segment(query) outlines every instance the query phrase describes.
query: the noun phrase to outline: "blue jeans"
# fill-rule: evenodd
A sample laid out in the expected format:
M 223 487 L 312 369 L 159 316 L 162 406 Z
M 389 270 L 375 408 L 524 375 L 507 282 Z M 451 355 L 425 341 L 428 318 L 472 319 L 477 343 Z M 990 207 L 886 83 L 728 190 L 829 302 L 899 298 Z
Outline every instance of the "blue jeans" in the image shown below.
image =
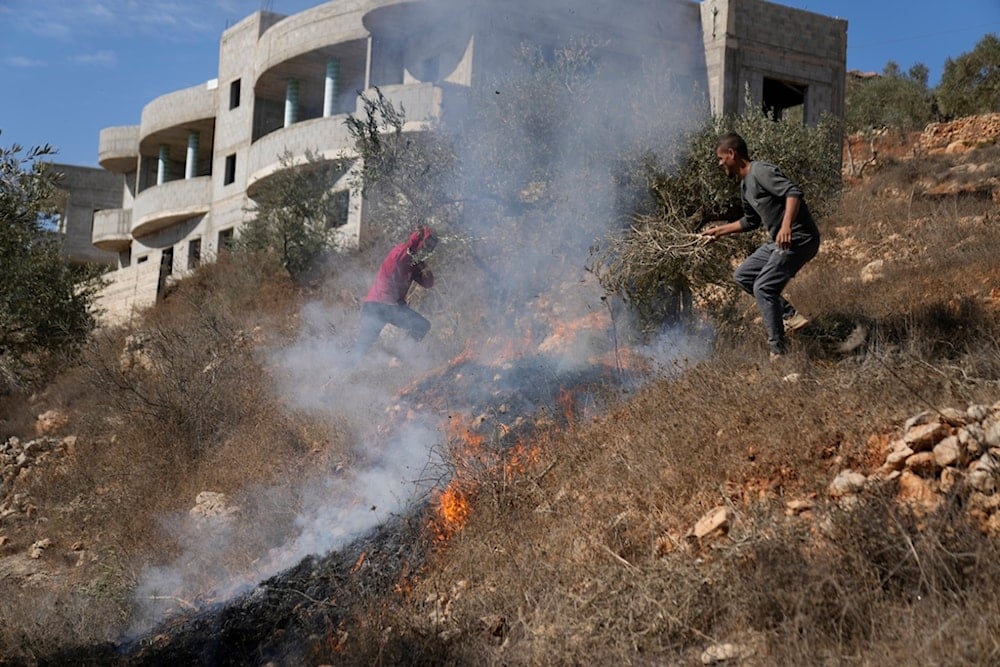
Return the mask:
M 734 279 L 741 288 L 754 297 L 761 313 L 771 351 L 775 353 L 783 353 L 787 350 L 783 319 L 794 314 L 796 310 L 781 295 L 782 290 L 801 268 L 817 254 L 821 241 L 817 235 L 803 241 L 793 242 L 792 248 L 786 250 L 778 248 L 775 243 L 769 242 L 761 246 L 735 270 Z

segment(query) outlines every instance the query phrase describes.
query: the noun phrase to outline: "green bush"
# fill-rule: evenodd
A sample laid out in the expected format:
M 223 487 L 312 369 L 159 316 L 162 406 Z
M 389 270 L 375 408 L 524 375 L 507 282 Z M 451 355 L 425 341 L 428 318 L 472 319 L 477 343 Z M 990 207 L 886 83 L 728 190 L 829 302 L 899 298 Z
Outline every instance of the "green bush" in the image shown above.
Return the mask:
M 306 277 L 323 255 L 337 247 L 336 229 L 347 222 L 347 190 L 335 188 L 335 183 L 343 177 L 350 165 L 349 161 L 327 160 L 308 150 L 305 163 L 296 165 L 291 154 L 286 152 L 280 159 L 281 168 L 253 195 L 253 204 L 248 210 L 254 216 L 242 227 L 237 246 L 238 250 L 260 253 L 272 258 L 284 268 L 293 279 L 300 281 Z
M 77 269 L 67 264 L 60 251 L 61 239 L 49 224 L 47 204 L 54 193 L 59 175 L 44 158 L 54 153 L 50 146 L 34 147 L 22 156 L 22 146 L 0 149 L 0 264 L 4 277 L 0 284 L 0 392 L 19 386 L 29 386 L 45 379 L 55 366 L 75 354 L 94 325 L 92 305 L 100 283 L 93 270 Z

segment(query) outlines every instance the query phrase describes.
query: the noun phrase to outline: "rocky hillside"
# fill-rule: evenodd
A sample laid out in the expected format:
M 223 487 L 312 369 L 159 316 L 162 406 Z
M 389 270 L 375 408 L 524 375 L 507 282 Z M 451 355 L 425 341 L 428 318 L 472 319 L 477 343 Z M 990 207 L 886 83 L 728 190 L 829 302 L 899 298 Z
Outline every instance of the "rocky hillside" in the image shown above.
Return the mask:
M 1000 613 L 1000 279 L 994 146 L 967 142 L 986 120 L 928 129 L 918 143 L 876 160 L 852 181 L 836 214 L 821 222 L 825 239 L 820 255 L 791 284 L 788 294 L 810 319 L 781 365 L 768 362 L 750 298 L 735 335 L 717 337 L 709 355 L 700 329 L 673 331 L 658 342 L 672 361 L 634 384 L 621 380 L 640 369 L 643 349 L 618 349 L 573 370 L 545 364 L 523 350 L 497 350 L 497 365 L 471 364 L 461 355 L 435 367 L 411 367 L 396 357 L 364 377 L 392 384 L 391 401 L 352 408 L 384 425 L 363 448 L 352 447 L 351 427 L 273 402 L 259 356 L 311 326 L 321 332 L 345 323 L 316 320 L 280 287 L 225 281 L 225 290 L 196 285 L 145 321 L 143 344 L 123 333 L 99 341 L 107 349 L 52 387 L 26 400 L 7 416 L 0 458 L 0 664 L 803 664 L 856 662 L 989 664 L 995 657 Z M 461 484 L 429 494 L 406 511 L 362 501 L 407 450 L 392 448 L 392 434 L 430 406 L 445 424 L 433 443 Z M 311 520 L 318 551 L 275 572 L 265 569 Z M 552 309 L 555 316 L 610 341 L 607 317 Z M 215 577 L 222 572 L 264 573 L 221 595 Z M 340 494 L 347 488 L 340 514 L 319 517 L 315 498 Z M 346 396 L 344 388 L 329 381 L 302 394 Z M 369 532 L 350 531 L 359 514 L 382 519 Z M 229 436 L 208 442 L 200 436 L 221 421 Z M 570 344 L 580 332 L 547 337 L 546 345 Z M 186 419 L 157 420 L 163 406 Z M 168 450 L 180 433 L 188 448 Z

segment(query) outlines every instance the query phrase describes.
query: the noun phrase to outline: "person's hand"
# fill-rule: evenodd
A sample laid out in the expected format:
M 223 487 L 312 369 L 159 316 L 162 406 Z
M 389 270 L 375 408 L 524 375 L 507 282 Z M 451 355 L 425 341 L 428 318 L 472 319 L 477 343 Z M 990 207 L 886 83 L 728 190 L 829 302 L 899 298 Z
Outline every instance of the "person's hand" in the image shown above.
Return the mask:
M 775 238 L 775 242 L 778 247 L 782 249 L 787 249 L 791 248 L 792 242 L 792 235 L 790 227 L 782 225 Z

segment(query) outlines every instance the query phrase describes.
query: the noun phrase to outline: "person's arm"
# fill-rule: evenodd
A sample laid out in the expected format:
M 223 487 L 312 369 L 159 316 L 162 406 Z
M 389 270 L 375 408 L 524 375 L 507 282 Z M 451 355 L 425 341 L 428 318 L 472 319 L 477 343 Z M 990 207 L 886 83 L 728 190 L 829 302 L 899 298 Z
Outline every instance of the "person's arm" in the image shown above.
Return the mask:
M 736 221 L 708 228 L 701 232 L 702 237 L 709 243 L 713 242 L 724 236 L 743 232 L 744 228 L 740 219 Z
M 800 196 L 790 195 L 785 198 L 785 206 L 783 219 L 775 240 L 776 245 L 780 248 L 786 249 L 791 247 L 792 241 L 792 226 L 798 216 L 801 204 Z
M 412 274 L 414 281 L 422 287 L 428 289 L 433 287 L 434 281 L 434 276 L 430 269 L 426 266 L 424 262 L 418 262 L 412 265 Z

